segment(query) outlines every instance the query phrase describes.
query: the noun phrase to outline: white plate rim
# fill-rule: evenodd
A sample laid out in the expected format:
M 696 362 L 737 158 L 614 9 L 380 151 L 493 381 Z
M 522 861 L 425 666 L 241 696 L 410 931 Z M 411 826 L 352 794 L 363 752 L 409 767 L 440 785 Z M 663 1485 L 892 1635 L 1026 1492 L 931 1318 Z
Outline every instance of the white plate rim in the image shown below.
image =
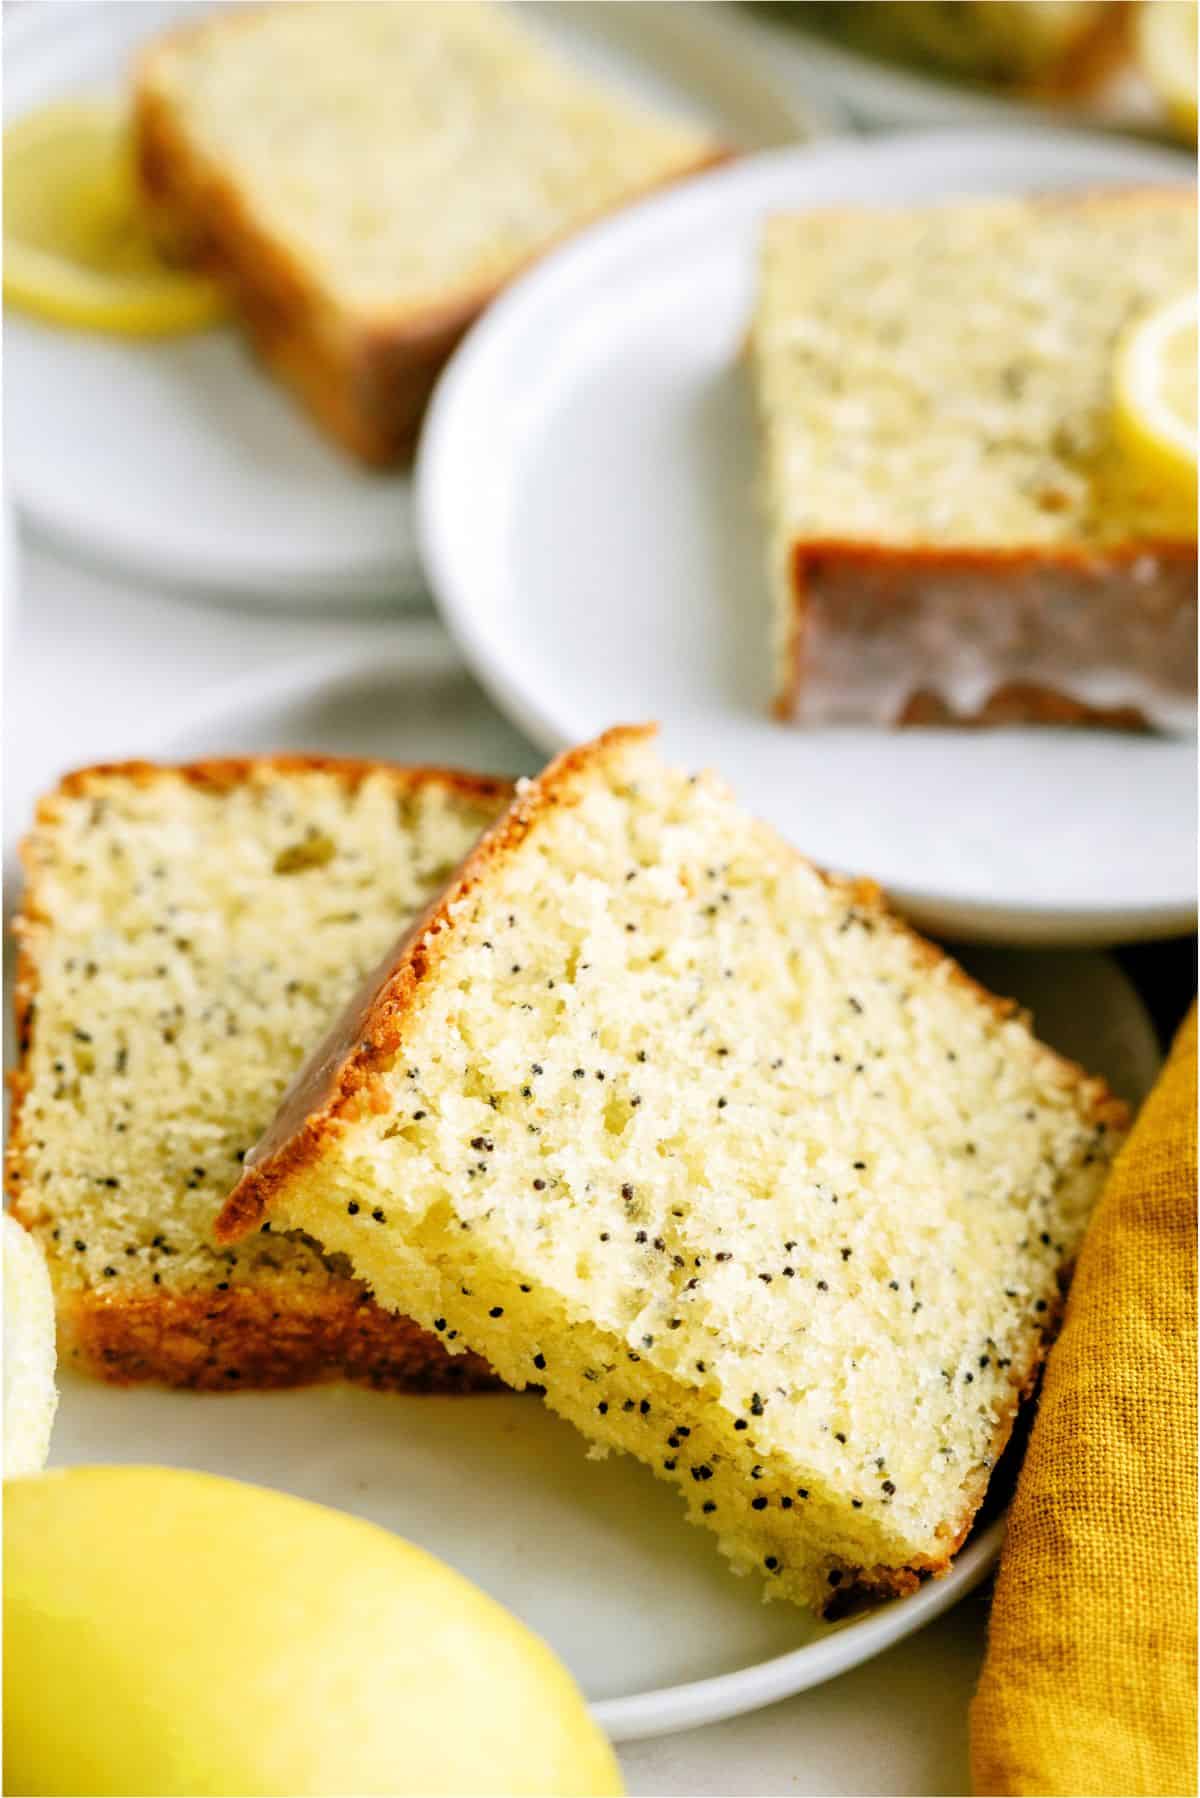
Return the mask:
M 436 607 L 476 677 L 510 718 L 541 747 L 554 754 L 579 739 L 554 699 L 532 686 L 518 660 L 496 661 L 490 602 L 476 600 L 470 548 L 464 549 L 456 506 L 455 463 L 459 445 L 470 432 L 475 388 L 494 378 L 503 359 L 505 336 L 577 278 L 580 263 L 618 257 L 627 241 L 644 233 L 656 214 L 672 215 L 681 229 L 689 215 L 703 211 L 715 191 L 753 190 L 763 176 L 869 158 L 885 163 L 969 145 L 976 154 L 1029 156 L 1030 148 L 1093 155 L 1111 161 L 1125 159 L 1142 180 L 1154 170 L 1163 181 L 1186 185 L 1185 165 L 1175 150 L 1049 125 L 1032 130 L 1020 120 L 970 130 L 948 125 L 872 138 L 841 138 L 759 153 L 710 172 L 665 195 L 652 197 L 566 244 L 512 287 L 469 332 L 441 376 L 426 418 L 414 470 L 415 521 L 422 562 Z M 924 926 L 969 940 L 1006 945 L 1101 947 L 1186 933 L 1195 925 L 1197 906 L 1195 879 L 1187 889 L 1158 901 L 1114 904 L 1100 896 L 1058 905 L 1048 902 L 990 904 L 984 896 L 947 895 L 910 883 L 887 882 L 898 903 Z
M 927 1581 L 919 1590 L 834 1629 L 831 1635 L 752 1666 L 690 1683 L 592 1704 L 592 1714 L 615 1743 L 670 1734 L 699 1725 L 719 1722 L 813 1688 L 869 1660 L 937 1618 L 971 1592 L 987 1577 L 999 1559 L 1006 1519 L 994 1520 L 958 1554 L 946 1576 Z

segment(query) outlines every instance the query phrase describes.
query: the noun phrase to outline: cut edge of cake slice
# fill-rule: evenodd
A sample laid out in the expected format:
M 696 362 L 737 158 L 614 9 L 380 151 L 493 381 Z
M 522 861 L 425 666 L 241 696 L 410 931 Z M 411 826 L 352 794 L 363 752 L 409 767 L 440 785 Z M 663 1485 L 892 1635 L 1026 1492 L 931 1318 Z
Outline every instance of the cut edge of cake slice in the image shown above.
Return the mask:
M 970 1024 L 970 1055 L 1007 1061 L 1016 1070 L 1006 1105 L 1032 1118 L 1035 1097 L 1047 1107 L 1028 1128 L 1027 1169 L 1049 1154 L 1037 1197 L 1047 1247 L 1016 1238 L 1035 1193 L 1006 1189 L 996 1205 L 1021 1285 L 1002 1299 L 984 1271 L 970 1288 L 973 1323 L 994 1324 L 997 1341 L 958 1341 L 932 1390 L 888 1392 L 894 1337 L 857 1351 L 877 1373 L 852 1382 L 864 1401 L 849 1410 L 805 1394 L 767 1382 L 772 1354 L 751 1349 L 741 1361 L 710 1327 L 724 1305 L 730 1331 L 785 1344 L 798 1321 L 834 1316 L 839 1275 L 871 1260 L 872 1207 L 886 1191 L 882 1175 L 854 1227 L 852 1203 L 828 1214 L 830 1229 L 850 1234 L 853 1246 L 817 1238 L 770 1245 L 771 1269 L 741 1267 L 761 1222 L 743 1202 L 728 1250 L 713 1247 L 724 1226 L 712 1208 L 691 1240 L 688 1186 L 675 1185 L 670 1212 L 638 1210 L 655 1178 L 655 1151 L 642 1148 L 636 1171 L 601 1200 L 601 1181 L 585 1208 L 590 1238 L 555 1271 L 557 1286 L 534 1271 L 536 1235 L 526 1237 L 527 1258 L 482 1244 L 518 1239 L 530 1188 L 552 1189 L 534 1204 L 548 1203 L 590 1128 L 535 1089 L 559 1079 L 559 1095 L 618 1108 L 604 1127 L 624 1132 L 641 1098 L 628 1098 L 615 1053 L 606 1070 L 583 1065 L 587 1048 L 570 1049 L 580 1066 L 560 1068 L 560 1047 L 546 1034 L 544 1058 L 510 1069 L 507 1087 L 476 1042 L 484 1026 L 465 966 L 455 968 L 455 947 L 498 894 L 503 874 L 542 825 L 570 812 L 593 783 L 636 781 L 663 766 L 646 753 L 651 729 L 623 727 L 561 757 L 536 781 L 523 783 L 508 814 L 486 835 L 442 896 L 410 932 L 302 1070 L 217 1221 L 218 1238 L 232 1243 L 270 1218 L 307 1230 L 367 1274 L 383 1303 L 403 1290 L 417 1315 L 455 1349 L 465 1343 L 484 1353 L 510 1385 L 539 1384 L 552 1408 L 569 1418 L 601 1453 L 612 1447 L 632 1452 L 682 1492 L 692 1520 L 714 1530 L 733 1567 L 765 1576 L 767 1590 L 831 1613 L 857 1601 L 911 1591 L 924 1577 L 945 1573 L 970 1529 L 1023 1398 L 1031 1392 L 1060 1311 L 1061 1295 L 1086 1217 L 1127 1120 L 1127 1110 L 1104 1085 L 1035 1040 L 1013 1006 L 988 994 L 939 951 L 890 915 L 873 885 L 820 875 L 762 825 L 746 822 L 747 840 L 768 859 L 767 880 L 795 878 L 799 891 L 819 895 L 837 932 L 858 932 L 903 968 Z M 991 1392 L 953 1474 L 915 1464 L 888 1405 L 920 1402 L 934 1420 L 965 1403 L 973 1382 Z M 615 1324 L 586 1285 L 619 1233 L 637 1242 L 636 1257 L 667 1253 L 685 1269 L 655 1295 L 651 1273 L 637 1318 Z M 916 1301 L 916 1279 L 886 1281 L 873 1272 L 862 1276 L 876 1310 L 902 1336 Z M 520 1143 L 506 1114 L 522 1109 L 549 1159 L 536 1179 L 516 1179 Z M 465 1132 L 466 1165 L 453 1175 L 420 1138 L 444 1127 Z M 913 1242 L 943 1245 L 941 1212 L 931 1220 L 916 1191 Z M 1004 1115 L 982 1176 L 1003 1181 L 1007 1131 L 1024 1127 Z M 971 1241 L 971 1221 L 961 1205 L 946 1217 L 945 1244 Z M 405 1066 L 417 1054 L 446 1060 L 445 1084 L 432 1098 L 427 1067 Z M 411 1176 L 400 1195 L 389 1168 L 390 1144 L 398 1137 Z M 699 1149 L 701 1178 L 721 1164 L 715 1112 L 712 1137 Z M 750 1064 L 735 1042 L 716 1047 L 722 1070 Z M 877 1438 L 866 1461 L 861 1444 L 840 1448 L 856 1425 Z M 900 1517 L 906 1477 L 925 1495 Z M 531 1226 L 553 1259 L 553 1220 Z M 853 1183 L 849 1150 L 840 1142 L 830 1152 Z M 813 1308 L 787 1313 L 804 1280 Z M 924 1150 L 916 1132 L 905 1149 L 921 1167 Z M 680 1361 L 711 1338 L 712 1357 Z M 613 877 L 613 908 L 620 892 L 632 873 Z M 672 806 L 696 783 L 679 778 Z M 652 1103 L 635 1116 L 657 1129 Z M 808 1447 L 798 1453 L 793 1434 L 801 1424 Z M 903 1265 L 926 1276 L 916 1251 Z M 626 1021 L 636 1037 L 636 1006 L 628 1005 Z M 456 1064 L 455 1032 L 469 1045 Z M 422 1038 L 424 1008 L 431 1007 L 431 1032 Z M 376 1227 L 364 1222 L 374 1208 L 385 1215 Z M 990 1125 L 966 1112 L 982 1136 Z M 596 1169 L 575 1161 L 579 1180 Z M 840 1361 L 830 1379 L 843 1380 L 847 1368 Z M 577 981 L 582 969 L 573 967 L 561 984 Z M 719 1296 L 692 1291 L 702 1281 Z M 948 1508 L 921 1516 L 932 1501 Z M 875 1004 L 863 995 L 869 1024 Z
M 44 1191 L 34 1165 L 30 1102 L 46 934 L 55 924 L 45 909 L 44 872 L 36 845 L 59 826 L 65 804 L 83 799 L 99 807 L 110 798 L 113 782 L 144 788 L 179 785 L 216 794 L 256 781 L 327 773 L 347 795 L 366 780 L 383 779 L 401 796 L 439 787 L 479 810 L 481 824 L 513 791 L 507 780 L 436 767 L 403 766 L 360 759 L 292 753 L 216 759 L 168 765 L 139 761 L 95 765 L 72 771 L 37 802 L 34 827 L 19 846 L 26 881 L 13 929 L 18 944 L 13 1002 L 17 1058 L 9 1074 L 11 1113 L 3 1166 L 10 1213 L 42 1243 L 53 1280 L 61 1363 L 118 1385 L 155 1380 L 169 1385 L 224 1391 L 292 1386 L 339 1378 L 409 1392 L 487 1390 L 499 1382 L 474 1355 L 457 1367 L 431 1334 L 397 1310 L 379 1305 L 365 1285 L 313 1242 L 295 1243 L 278 1275 L 243 1283 L 223 1283 L 215 1254 L 210 1277 L 175 1291 L 148 1270 L 131 1282 L 114 1267 L 112 1288 L 64 1276 L 71 1250 L 87 1250 L 82 1238 L 65 1244 L 52 1192 Z M 173 1224 L 169 1197 L 161 1208 L 164 1237 Z

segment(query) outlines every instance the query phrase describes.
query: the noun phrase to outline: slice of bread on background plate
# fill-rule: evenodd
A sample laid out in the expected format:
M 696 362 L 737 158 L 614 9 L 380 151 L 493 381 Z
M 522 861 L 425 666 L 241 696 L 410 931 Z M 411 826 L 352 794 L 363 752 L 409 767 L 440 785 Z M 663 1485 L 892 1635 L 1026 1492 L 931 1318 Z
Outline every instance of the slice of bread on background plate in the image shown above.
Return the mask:
M 242 1162 L 312 1044 L 407 921 L 433 896 L 510 794 L 505 783 L 471 775 L 315 758 L 281 757 L 164 767 L 135 764 L 77 772 L 41 803 L 23 852 L 28 878 L 20 920 L 16 1007 L 19 1052 L 6 1171 L 13 1211 L 45 1248 L 56 1296 L 60 1361 L 117 1381 L 148 1379 L 212 1389 L 293 1384 L 337 1375 L 407 1389 L 468 1387 L 490 1379 L 480 1362 L 452 1363 L 433 1337 L 375 1301 L 347 1265 L 310 1242 L 267 1231 L 233 1251 L 216 1245 L 211 1226 Z
M 774 615 L 777 713 L 804 723 L 1089 723 L 1195 727 L 1196 521 L 1127 468 L 1113 441 L 1115 351 L 1124 331 L 1138 316 L 1196 284 L 1196 199 L 1188 188 L 992 200 L 896 210 L 844 209 L 775 217 L 766 224 L 750 356 L 760 420 Z
M 367 462 L 386 463 L 411 453 L 424 407 L 441 366 L 470 323 L 512 276 L 562 238 L 615 207 L 725 157 L 716 139 L 686 121 L 654 114 L 576 71 L 503 7 L 470 3 L 272 4 L 186 26 L 150 48 L 135 84 L 137 151 L 142 180 L 167 249 L 228 274 L 250 336 L 270 368 L 293 388 L 327 432 Z
M 308 1233 L 369 1281 L 381 1304 L 406 1307 L 452 1347 L 480 1351 L 513 1387 L 531 1383 L 600 1450 L 626 1449 L 680 1489 L 692 1520 L 711 1527 L 736 1568 L 763 1576 L 769 1590 L 821 1609 L 855 1591 L 897 1593 L 946 1568 L 969 1528 L 1060 1309 L 1060 1291 L 1126 1118 L 1105 1087 L 1036 1042 L 1025 1022 L 887 912 L 874 888 L 825 877 L 736 805 L 718 782 L 665 767 L 644 730 L 620 729 L 558 760 L 519 796 L 311 1060 L 245 1170 L 216 1227 L 224 1242 L 254 1241 L 261 1224 Z

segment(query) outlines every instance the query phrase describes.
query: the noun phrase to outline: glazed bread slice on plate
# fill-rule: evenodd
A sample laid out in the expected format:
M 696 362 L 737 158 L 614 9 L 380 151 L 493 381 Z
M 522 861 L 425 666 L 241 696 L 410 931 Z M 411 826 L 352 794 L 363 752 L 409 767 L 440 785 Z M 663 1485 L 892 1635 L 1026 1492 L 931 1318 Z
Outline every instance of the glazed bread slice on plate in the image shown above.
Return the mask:
M 503 7 L 470 3 L 332 4 L 278 4 L 188 25 L 152 48 L 141 64 L 136 89 L 137 150 L 142 180 L 165 244 L 175 256 L 213 266 L 230 277 L 246 327 L 269 367 L 293 388 L 319 422 L 351 452 L 369 462 L 385 463 L 409 454 L 435 377 L 458 339 L 493 296 L 527 263 L 591 219 L 723 157 L 721 145 L 692 124 L 633 105 L 545 49 L 539 37 Z
M 1196 520 L 1132 475 L 1113 443 L 1114 359 L 1123 331 L 1142 314 L 1196 284 L 1196 194 L 1183 188 L 1129 190 L 879 211 L 849 209 L 773 217 L 765 228 L 750 357 L 760 422 L 774 616 L 777 712 L 802 723 L 1099 722 L 1192 729 L 1195 721 Z
M 458 1366 L 407 1317 L 377 1304 L 346 1264 L 309 1241 L 266 1230 L 236 1250 L 219 1248 L 211 1230 L 222 1200 L 297 1067 L 363 975 L 441 885 L 509 795 L 505 783 L 469 775 L 357 762 L 284 757 L 165 767 L 135 764 L 76 772 L 42 802 L 23 853 L 28 878 L 20 920 L 16 1003 L 19 1052 L 6 1171 L 13 1212 L 46 1249 L 58 1310 L 60 1360 L 116 1381 L 154 1379 L 189 1387 L 279 1386 L 339 1375 L 411 1390 L 471 1385 L 488 1378 L 478 1361 Z
M 968 1531 L 1059 1310 L 1060 1290 L 1125 1119 L 1107 1090 L 1037 1042 L 1024 1022 L 888 913 L 873 887 L 826 878 L 738 806 L 715 779 L 682 775 L 659 760 L 646 730 L 620 729 L 560 759 L 529 785 L 314 1056 L 247 1166 L 217 1225 L 224 1242 L 250 1241 L 263 1224 L 308 1233 L 368 1280 L 381 1303 L 407 1307 L 453 1349 L 476 1349 L 516 1388 L 531 1382 L 601 1450 L 625 1449 L 681 1490 L 690 1518 L 713 1529 L 734 1567 L 762 1575 L 768 1590 L 821 1609 L 855 1591 L 896 1593 L 945 1568 Z

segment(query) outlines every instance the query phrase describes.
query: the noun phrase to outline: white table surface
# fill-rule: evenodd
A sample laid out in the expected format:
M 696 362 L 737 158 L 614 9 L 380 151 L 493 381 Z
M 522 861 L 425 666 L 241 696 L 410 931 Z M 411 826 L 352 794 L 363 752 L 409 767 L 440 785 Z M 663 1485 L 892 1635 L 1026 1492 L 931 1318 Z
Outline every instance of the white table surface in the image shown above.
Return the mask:
M 15 593 L 5 594 L 5 837 L 22 830 L 33 795 L 69 766 L 145 749 L 149 730 L 251 668 L 359 648 L 395 651 L 403 639 L 404 617 L 377 614 L 328 618 L 212 607 L 178 596 L 148 592 L 69 562 L 48 548 L 21 539 Z M 983 1650 L 987 1587 L 918 1635 L 841 1679 L 761 1712 L 712 1727 L 622 1747 L 621 1758 L 631 1794 L 747 1795 L 806 1794 L 961 1794 L 967 1791 L 966 1717 Z

